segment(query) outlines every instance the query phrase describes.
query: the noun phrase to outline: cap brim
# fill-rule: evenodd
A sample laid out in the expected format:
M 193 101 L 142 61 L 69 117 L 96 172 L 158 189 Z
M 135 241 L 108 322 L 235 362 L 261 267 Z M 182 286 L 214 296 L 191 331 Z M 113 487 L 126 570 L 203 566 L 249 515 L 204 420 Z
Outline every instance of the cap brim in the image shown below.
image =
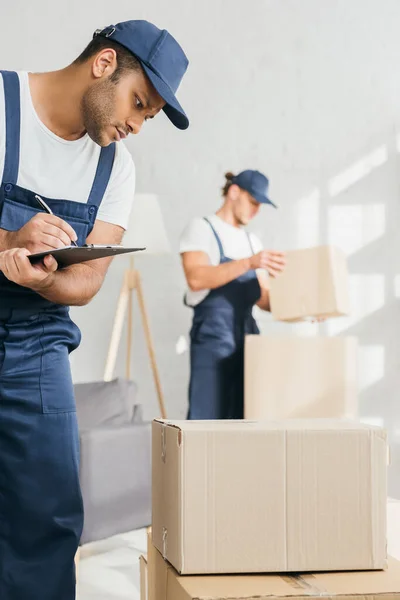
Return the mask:
M 179 129 L 183 130 L 187 129 L 189 125 L 189 121 L 183 109 L 176 98 L 170 87 L 155 73 L 148 66 L 143 63 L 141 63 L 143 69 L 158 93 L 166 103 L 163 110 L 172 123 Z
M 276 204 L 269 199 L 268 197 L 260 195 L 261 194 L 254 194 L 253 192 L 252 196 L 254 197 L 256 201 L 262 204 L 269 204 L 273 206 L 274 208 L 278 208 Z

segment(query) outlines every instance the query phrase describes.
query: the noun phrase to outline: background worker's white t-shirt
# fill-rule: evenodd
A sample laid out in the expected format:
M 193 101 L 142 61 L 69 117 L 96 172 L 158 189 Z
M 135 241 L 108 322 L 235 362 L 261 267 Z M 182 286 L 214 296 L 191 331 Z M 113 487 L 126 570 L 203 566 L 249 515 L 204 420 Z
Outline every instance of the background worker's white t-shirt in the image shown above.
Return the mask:
M 28 73 L 20 71 L 21 104 L 20 164 L 17 185 L 35 192 L 51 199 L 62 199 L 86 203 L 93 183 L 101 149 L 87 134 L 78 140 L 68 141 L 57 136 L 42 123 L 34 109 L 30 92 Z M 122 227 L 126 229 L 133 200 L 135 185 L 135 169 L 131 154 L 120 141 L 116 146 L 115 158 L 110 180 L 97 215 L 97 219 Z M 0 75 L 0 177 L 3 177 L 5 150 L 5 108 L 3 79 Z
M 247 233 L 243 228 L 238 228 L 228 224 L 216 215 L 206 217 L 211 223 L 220 238 L 223 248 L 226 257 L 236 260 L 246 258 L 258 253 L 263 249 L 263 245 L 257 236 L 252 233 L 249 233 L 251 244 Z M 220 253 L 215 236 L 209 224 L 202 218 L 194 218 L 187 226 L 181 235 L 180 244 L 180 253 L 195 251 L 200 251 L 204 252 L 208 255 L 211 265 L 218 265 L 220 261 Z M 195 293 L 188 288 L 186 297 L 187 301 L 190 306 L 194 306 L 201 302 L 208 294 L 210 290 L 202 290 Z

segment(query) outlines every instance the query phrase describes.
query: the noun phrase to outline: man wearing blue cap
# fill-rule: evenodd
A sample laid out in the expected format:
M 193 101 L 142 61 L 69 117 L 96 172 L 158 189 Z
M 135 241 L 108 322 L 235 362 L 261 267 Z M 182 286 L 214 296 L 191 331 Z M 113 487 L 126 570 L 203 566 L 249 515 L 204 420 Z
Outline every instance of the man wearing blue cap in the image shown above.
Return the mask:
M 30 253 L 58 248 L 74 243 L 119 244 L 127 224 L 135 186 L 134 166 L 128 150 L 118 142 L 130 133 L 137 134 L 146 120 L 151 119 L 162 109 L 175 126 L 181 129 L 188 128 L 188 119 L 174 95 L 189 64 L 183 50 L 170 34 L 145 21 L 128 21 L 98 31 L 84 52 L 69 66 L 59 71 L 41 74 L 0 72 L 0 170 L 3 174 L 0 193 L 0 600 L 72 600 L 75 596 L 74 558 L 82 532 L 83 510 L 78 478 L 78 431 L 68 354 L 80 344 L 80 332 L 69 316 L 68 306 L 87 304 L 100 289 L 109 264 L 108 258 L 58 270 L 55 259 L 49 255 L 43 263 L 33 266 L 27 257 Z
M 268 180 L 260 171 L 246 170 L 235 176 L 228 172 L 223 190 L 224 204 L 217 213 L 207 218 L 193 220 L 183 232 L 180 243 L 180 251 L 188 287 L 185 303 L 194 309 L 193 322 L 190 334 L 191 342 L 190 354 L 189 419 L 243 419 L 244 407 L 243 391 L 244 383 L 244 340 L 246 334 L 258 334 L 259 330 L 252 314 L 253 306 L 257 305 L 264 310 L 269 310 L 269 290 L 267 272 L 272 276 L 277 276 L 283 269 L 286 261 L 282 252 L 263 250 L 261 242 L 254 234 L 247 233 L 243 229 L 258 212 L 262 203 L 275 206 L 268 196 Z

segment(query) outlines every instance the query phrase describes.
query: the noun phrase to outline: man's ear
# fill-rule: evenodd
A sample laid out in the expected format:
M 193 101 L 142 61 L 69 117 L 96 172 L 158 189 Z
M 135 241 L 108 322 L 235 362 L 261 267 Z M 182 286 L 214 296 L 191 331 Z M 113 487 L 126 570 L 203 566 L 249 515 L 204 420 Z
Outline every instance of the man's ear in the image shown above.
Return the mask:
M 233 200 L 237 200 L 238 196 L 239 198 L 240 191 L 240 187 L 236 184 L 232 184 L 229 188 L 230 195 Z
M 92 72 L 93 76 L 97 79 L 105 76 L 109 76 L 116 70 L 117 66 L 117 59 L 115 50 L 111 49 L 105 49 L 97 54 L 92 64 Z

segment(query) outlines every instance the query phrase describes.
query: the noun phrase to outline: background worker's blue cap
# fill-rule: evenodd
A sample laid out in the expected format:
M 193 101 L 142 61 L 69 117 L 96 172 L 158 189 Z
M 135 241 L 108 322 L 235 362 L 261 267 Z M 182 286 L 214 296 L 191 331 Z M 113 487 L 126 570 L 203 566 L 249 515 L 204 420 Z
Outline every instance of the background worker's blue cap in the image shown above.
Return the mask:
M 184 111 L 175 96 L 176 92 L 188 66 L 188 60 L 183 50 L 176 40 L 165 30 L 161 30 L 154 25 L 144 20 L 132 20 L 109 26 L 101 30 L 96 30 L 95 35 L 100 35 L 121 44 L 139 59 L 143 69 L 160 96 L 165 100 L 166 104 L 163 109 L 170 120 L 178 129 L 186 129 L 189 125 L 189 121 Z
M 232 178 L 232 183 L 247 191 L 257 202 L 265 204 L 270 204 L 276 208 L 278 207 L 269 199 L 268 194 L 269 181 L 267 177 L 257 170 L 245 170 Z

